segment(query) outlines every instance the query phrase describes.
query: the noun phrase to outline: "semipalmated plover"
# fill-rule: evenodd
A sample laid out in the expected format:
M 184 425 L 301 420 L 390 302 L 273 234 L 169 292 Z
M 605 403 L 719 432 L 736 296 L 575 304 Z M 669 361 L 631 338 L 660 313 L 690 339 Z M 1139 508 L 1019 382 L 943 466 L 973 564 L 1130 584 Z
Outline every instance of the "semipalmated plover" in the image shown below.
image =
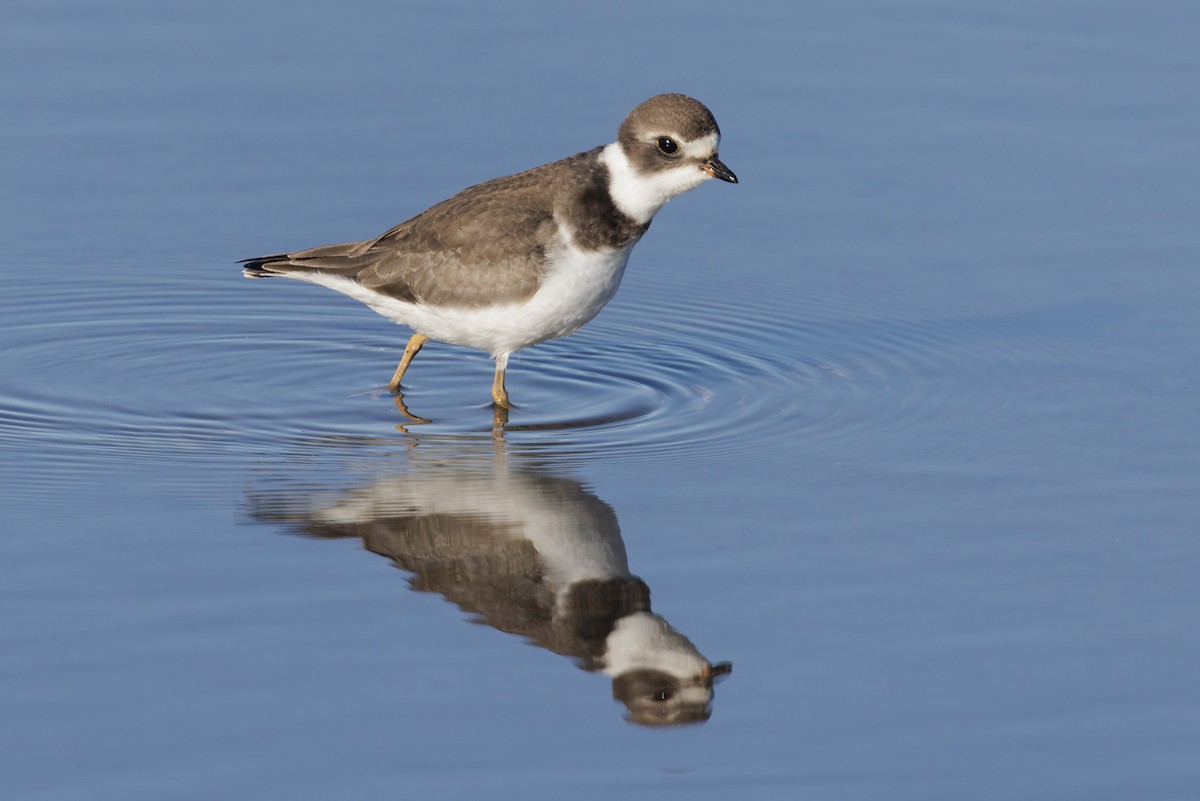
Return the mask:
M 542 341 L 568 335 L 592 319 L 615 294 L 631 251 L 665 202 L 713 178 L 737 184 L 737 176 L 718 159 L 719 126 L 707 106 L 683 94 L 660 94 L 634 107 L 620 126 L 616 142 L 520 173 L 473 186 L 372 239 L 244 260 L 244 275 L 255 278 L 281 275 L 326 286 L 361 301 L 380 314 L 414 330 L 388 387 L 395 392 L 414 356 L 429 339 L 490 351 L 497 362 L 491 396 L 498 407 L 513 408 L 503 383 L 509 354 Z

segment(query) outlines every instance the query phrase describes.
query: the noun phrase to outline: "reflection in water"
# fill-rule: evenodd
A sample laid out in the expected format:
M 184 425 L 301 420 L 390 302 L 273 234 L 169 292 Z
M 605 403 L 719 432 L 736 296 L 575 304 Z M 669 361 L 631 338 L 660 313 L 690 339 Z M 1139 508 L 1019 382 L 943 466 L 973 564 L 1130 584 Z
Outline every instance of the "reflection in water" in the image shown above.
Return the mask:
M 539 647 L 576 659 L 581 668 L 610 675 L 614 696 L 627 707 L 627 720 L 644 725 L 674 725 L 707 721 L 710 715 L 714 680 L 732 670 L 728 663 L 712 665 L 691 642 L 651 610 L 649 586 L 631 572 L 614 510 L 573 479 L 548 475 L 543 468 L 511 468 L 498 441 L 494 456 L 485 460 L 432 458 L 422 449 L 411 451 L 405 466 L 413 469 L 379 478 L 372 484 L 323 501 L 289 492 L 251 492 L 250 505 L 258 520 L 288 523 L 298 533 L 324 538 L 360 538 L 366 549 L 389 558 L 413 575 L 409 584 L 418 591 L 437 592 L 494 629 L 524 636 Z

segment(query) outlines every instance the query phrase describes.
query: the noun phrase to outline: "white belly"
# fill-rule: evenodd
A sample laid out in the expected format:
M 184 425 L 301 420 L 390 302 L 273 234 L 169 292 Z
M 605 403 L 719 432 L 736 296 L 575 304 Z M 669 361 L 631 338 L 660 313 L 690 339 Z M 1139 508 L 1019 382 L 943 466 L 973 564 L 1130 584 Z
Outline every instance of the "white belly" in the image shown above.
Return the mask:
M 619 285 L 635 240 L 622 248 L 607 252 L 580 251 L 569 244 L 555 250 L 551 266 L 537 292 L 525 302 L 473 308 L 452 308 L 405 302 L 367 290 L 350 279 L 329 275 L 290 273 L 290 277 L 321 284 L 361 301 L 383 316 L 436 340 L 479 349 L 498 355 L 510 353 L 540 342 L 570 334 L 589 321 L 612 299 Z

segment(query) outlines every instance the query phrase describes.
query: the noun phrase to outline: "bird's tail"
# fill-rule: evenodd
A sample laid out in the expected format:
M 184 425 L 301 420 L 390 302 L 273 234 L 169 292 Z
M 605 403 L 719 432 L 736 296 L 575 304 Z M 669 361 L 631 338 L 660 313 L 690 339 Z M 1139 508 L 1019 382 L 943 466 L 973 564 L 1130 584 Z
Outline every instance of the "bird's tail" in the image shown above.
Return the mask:
M 297 252 L 269 255 L 240 261 L 245 276 L 251 278 L 264 278 L 291 274 L 319 272 L 352 278 L 375 262 L 378 257 L 368 253 L 370 242 L 352 242 L 319 247 Z
M 242 260 L 238 262 L 242 267 L 244 276 L 250 278 L 264 278 L 280 276 L 284 274 L 283 270 L 271 269 L 270 264 L 284 262 L 288 259 L 287 253 Z

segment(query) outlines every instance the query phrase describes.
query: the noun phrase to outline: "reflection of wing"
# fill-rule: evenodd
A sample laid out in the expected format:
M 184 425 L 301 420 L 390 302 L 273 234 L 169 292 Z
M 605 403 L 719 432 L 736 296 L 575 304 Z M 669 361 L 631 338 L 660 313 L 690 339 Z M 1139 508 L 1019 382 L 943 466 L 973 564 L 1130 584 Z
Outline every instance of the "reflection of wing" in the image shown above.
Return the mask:
M 513 528 L 473 516 L 435 515 L 395 516 L 364 521 L 329 523 L 310 520 L 303 525 L 304 534 L 325 538 L 361 538 L 367 550 L 391 559 L 395 564 L 413 575 L 409 582 L 414 590 L 437 593 L 474 616 L 474 620 L 508 633 L 524 636 L 539 646 L 559 654 L 579 658 L 581 666 L 592 671 L 600 668 L 607 638 L 619 618 L 650 608 L 649 589 L 638 577 L 615 577 L 582 581 L 572 585 L 561 597 L 547 580 L 541 559 L 528 539 L 516 537 Z

